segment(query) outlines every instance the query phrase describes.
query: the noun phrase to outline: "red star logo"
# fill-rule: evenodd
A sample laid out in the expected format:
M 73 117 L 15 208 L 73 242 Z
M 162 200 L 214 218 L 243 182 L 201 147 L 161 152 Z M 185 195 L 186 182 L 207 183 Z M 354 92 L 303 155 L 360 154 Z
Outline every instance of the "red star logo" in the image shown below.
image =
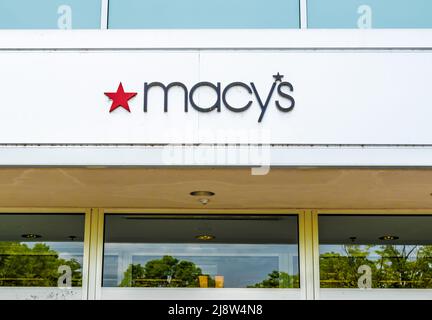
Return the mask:
M 109 112 L 111 112 L 121 106 L 129 112 L 130 112 L 130 109 L 127 101 L 134 97 L 138 93 L 134 92 L 124 92 L 124 90 L 121 81 L 118 87 L 117 92 L 105 92 L 104 94 L 110 98 L 113 101 L 110 109 Z

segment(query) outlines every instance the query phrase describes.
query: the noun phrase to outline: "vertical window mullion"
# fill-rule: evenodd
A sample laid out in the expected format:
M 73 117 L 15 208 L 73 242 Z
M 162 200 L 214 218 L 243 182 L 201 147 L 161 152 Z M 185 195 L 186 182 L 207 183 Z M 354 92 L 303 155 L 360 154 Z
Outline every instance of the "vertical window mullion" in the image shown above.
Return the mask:
M 100 22 L 101 29 L 108 29 L 108 23 L 109 5 L 109 0 L 101 0 L 101 24 Z

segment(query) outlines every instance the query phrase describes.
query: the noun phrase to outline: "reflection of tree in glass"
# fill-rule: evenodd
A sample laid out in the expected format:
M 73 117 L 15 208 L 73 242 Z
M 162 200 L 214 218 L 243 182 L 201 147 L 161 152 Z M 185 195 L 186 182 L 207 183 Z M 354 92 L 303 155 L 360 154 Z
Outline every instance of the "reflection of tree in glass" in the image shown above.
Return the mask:
M 143 266 L 140 264 L 130 264 L 124 274 L 124 276 L 119 286 L 124 287 L 199 287 L 199 276 L 203 275 L 201 269 L 192 262 L 188 261 L 181 261 L 171 256 L 165 256 L 161 258 L 149 261 Z M 268 279 L 254 285 L 247 287 L 252 288 L 299 288 L 299 275 L 291 276 L 284 272 L 274 271 L 268 275 Z M 215 278 L 207 275 L 209 289 L 215 287 Z
M 139 264 L 130 264 L 127 270 L 125 271 L 123 280 L 121 281 L 120 286 L 125 287 L 199 287 L 198 276 L 202 274 L 202 270 L 193 263 L 188 261 L 180 261 L 171 256 L 165 256 L 160 259 L 151 260 L 143 266 Z
M 321 287 L 326 288 L 358 288 L 357 281 L 359 277 L 358 268 L 362 265 L 367 265 L 371 267 L 372 273 L 372 288 L 432 288 L 432 246 L 398 245 L 372 246 L 374 245 L 363 246 L 357 245 L 343 245 L 343 254 L 332 252 L 325 253 L 320 255 L 320 271 Z M 375 253 L 374 258 L 370 253 Z
M 290 275 L 285 272 L 280 272 L 275 270 L 270 273 L 266 279 L 259 283 L 247 287 L 249 288 L 299 288 L 299 275 Z
M 27 286 L 50 287 L 56 287 L 58 278 L 61 274 L 58 273 L 58 267 L 62 265 L 66 265 L 70 267 L 72 271 L 72 286 L 81 286 L 81 267 L 78 261 L 74 259 L 68 260 L 58 258 L 58 253 L 45 244 L 41 243 L 37 243 L 30 249 L 26 244 L 17 242 L 0 242 L 0 286 Z

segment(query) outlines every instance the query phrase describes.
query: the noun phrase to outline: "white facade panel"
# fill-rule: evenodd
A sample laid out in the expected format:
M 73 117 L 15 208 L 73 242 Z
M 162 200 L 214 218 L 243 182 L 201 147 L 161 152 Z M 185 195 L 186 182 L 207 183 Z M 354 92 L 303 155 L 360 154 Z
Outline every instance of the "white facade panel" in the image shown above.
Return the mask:
M 397 144 L 418 145 L 432 144 L 431 117 L 429 80 L 432 73 L 432 51 L 387 52 L 337 51 L 175 51 L 115 50 L 89 51 L 0 51 L 2 106 L 0 110 L 0 144 L 147 144 L 182 143 L 243 143 L 302 144 Z M 148 93 L 148 112 L 143 111 L 144 83 L 158 81 L 166 85 L 177 81 L 185 84 L 189 92 L 195 84 L 205 81 L 221 85 L 221 94 L 230 83 L 242 81 L 250 89 L 254 83 L 257 92 L 248 92 L 247 88 L 234 87 L 227 92 L 226 99 L 231 106 L 239 108 L 251 101 L 250 107 L 242 112 L 232 112 L 222 101 L 220 111 L 201 112 L 194 109 L 189 100 L 187 113 L 184 109 L 184 93 L 178 86 L 169 90 L 168 112 L 163 112 L 163 90 L 153 87 Z M 126 92 L 136 92 L 137 96 L 129 101 L 131 114 L 121 107 L 109 113 L 111 102 L 103 92 L 115 92 L 121 81 Z M 203 86 L 195 91 L 193 99 L 200 108 L 209 108 L 216 100 L 216 90 Z M 293 91 L 286 85 L 281 91 L 295 99 L 295 107 L 289 112 L 281 112 L 276 106 L 276 100 L 286 109 L 292 106 L 292 102 L 278 93 L 279 82 L 275 82 L 273 76 L 278 72 L 285 77 L 281 80 L 291 83 Z M 263 112 L 258 100 L 263 103 L 269 98 L 267 109 Z M 268 94 L 275 83 L 273 94 Z
M 0 110 L 0 166 L 61 165 L 165 165 L 342 166 L 431 166 L 430 149 L 432 138 L 429 122 L 432 114 L 428 84 L 432 68 L 432 30 L 253 30 L 83 30 L 66 31 L 32 30 L 28 31 L 4 30 L 0 32 L 0 84 L 2 99 Z M 184 112 L 184 94 L 178 86 L 169 90 L 168 112 L 163 112 L 163 90 L 153 87 L 149 93 L 147 114 L 143 111 L 144 83 L 158 81 L 166 85 L 174 81 L 183 82 L 189 90 L 200 81 L 221 82 L 221 92 L 231 83 L 241 81 L 250 88 L 253 81 L 262 102 L 266 101 L 277 71 L 293 86 L 293 92 L 288 92 L 295 100 L 295 108 L 289 112 L 280 112 L 274 103 L 278 99 L 285 108 L 290 102 L 281 97 L 275 88 L 261 122 L 257 121 L 262 112 L 256 95 L 241 87 L 233 87 L 226 96 L 228 103 L 238 107 L 252 101 L 250 108 L 243 112 L 231 112 L 222 103 L 220 112 L 198 112 L 188 103 L 188 113 Z M 110 113 L 111 101 L 103 92 L 115 92 L 121 81 L 126 92 L 138 93 L 129 102 L 131 114 L 121 107 Z M 215 100 L 215 92 L 206 86 L 195 91 L 194 100 L 201 106 L 210 106 Z
M 267 98 L 272 82 L 272 75 L 279 71 L 294 87 L 292 94 L 295 100 L 295 107 L 291 112 L 285 113 L 278 111 L 275 105 L 275 100 L 280 99 L 275 91 L 261 123 L 257 123 L 261 110 L 256 100 L 248 111 L 234 114 L 224 110 L 219 114 L 200 114 L 200 128 L 204 129 L 199 142 L 211 142 L 205 136 L 206 131 L 245 129 L 251 132 L 265 128 L 267 136 L 262 135 L 265 142 L 280 144 L 432 144 L 432 133 L 429 120 L 432 116 L 432 110 L 429 106 L 430 94 L 428 79 L 432 71 L 432 52 L 366 52 L 280 51 L 276 52 L 205 52 L 201 54 L 201 79 L 221 79 L 225 82 L 253 79 L 263 102 Z M 246 94 L 238 95 L 232 100 L 234 105 L 244 105 Z M 281 99 L 281 105 L 290 106 L 289 102 Z

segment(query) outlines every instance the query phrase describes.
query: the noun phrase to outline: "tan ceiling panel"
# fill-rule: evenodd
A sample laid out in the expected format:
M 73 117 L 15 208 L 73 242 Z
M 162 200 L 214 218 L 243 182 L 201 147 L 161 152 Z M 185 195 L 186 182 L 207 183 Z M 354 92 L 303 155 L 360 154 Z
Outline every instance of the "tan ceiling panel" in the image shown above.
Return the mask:
M 77 168 L 1 168 L 0 173 L 0 207 L 92 207 L 165 208 L 327 208 L 349 209 L 354 208 L 393 208 L 432 209 L 432 170 L 384 169 L 301 169 L 272 168 L 267 176 L 252 176 L 249 168 L 104 168 L 99 169 Z M 197 199 L 188 194 L 195 190 L 209 190 L 217 193 L 205 207 Z

